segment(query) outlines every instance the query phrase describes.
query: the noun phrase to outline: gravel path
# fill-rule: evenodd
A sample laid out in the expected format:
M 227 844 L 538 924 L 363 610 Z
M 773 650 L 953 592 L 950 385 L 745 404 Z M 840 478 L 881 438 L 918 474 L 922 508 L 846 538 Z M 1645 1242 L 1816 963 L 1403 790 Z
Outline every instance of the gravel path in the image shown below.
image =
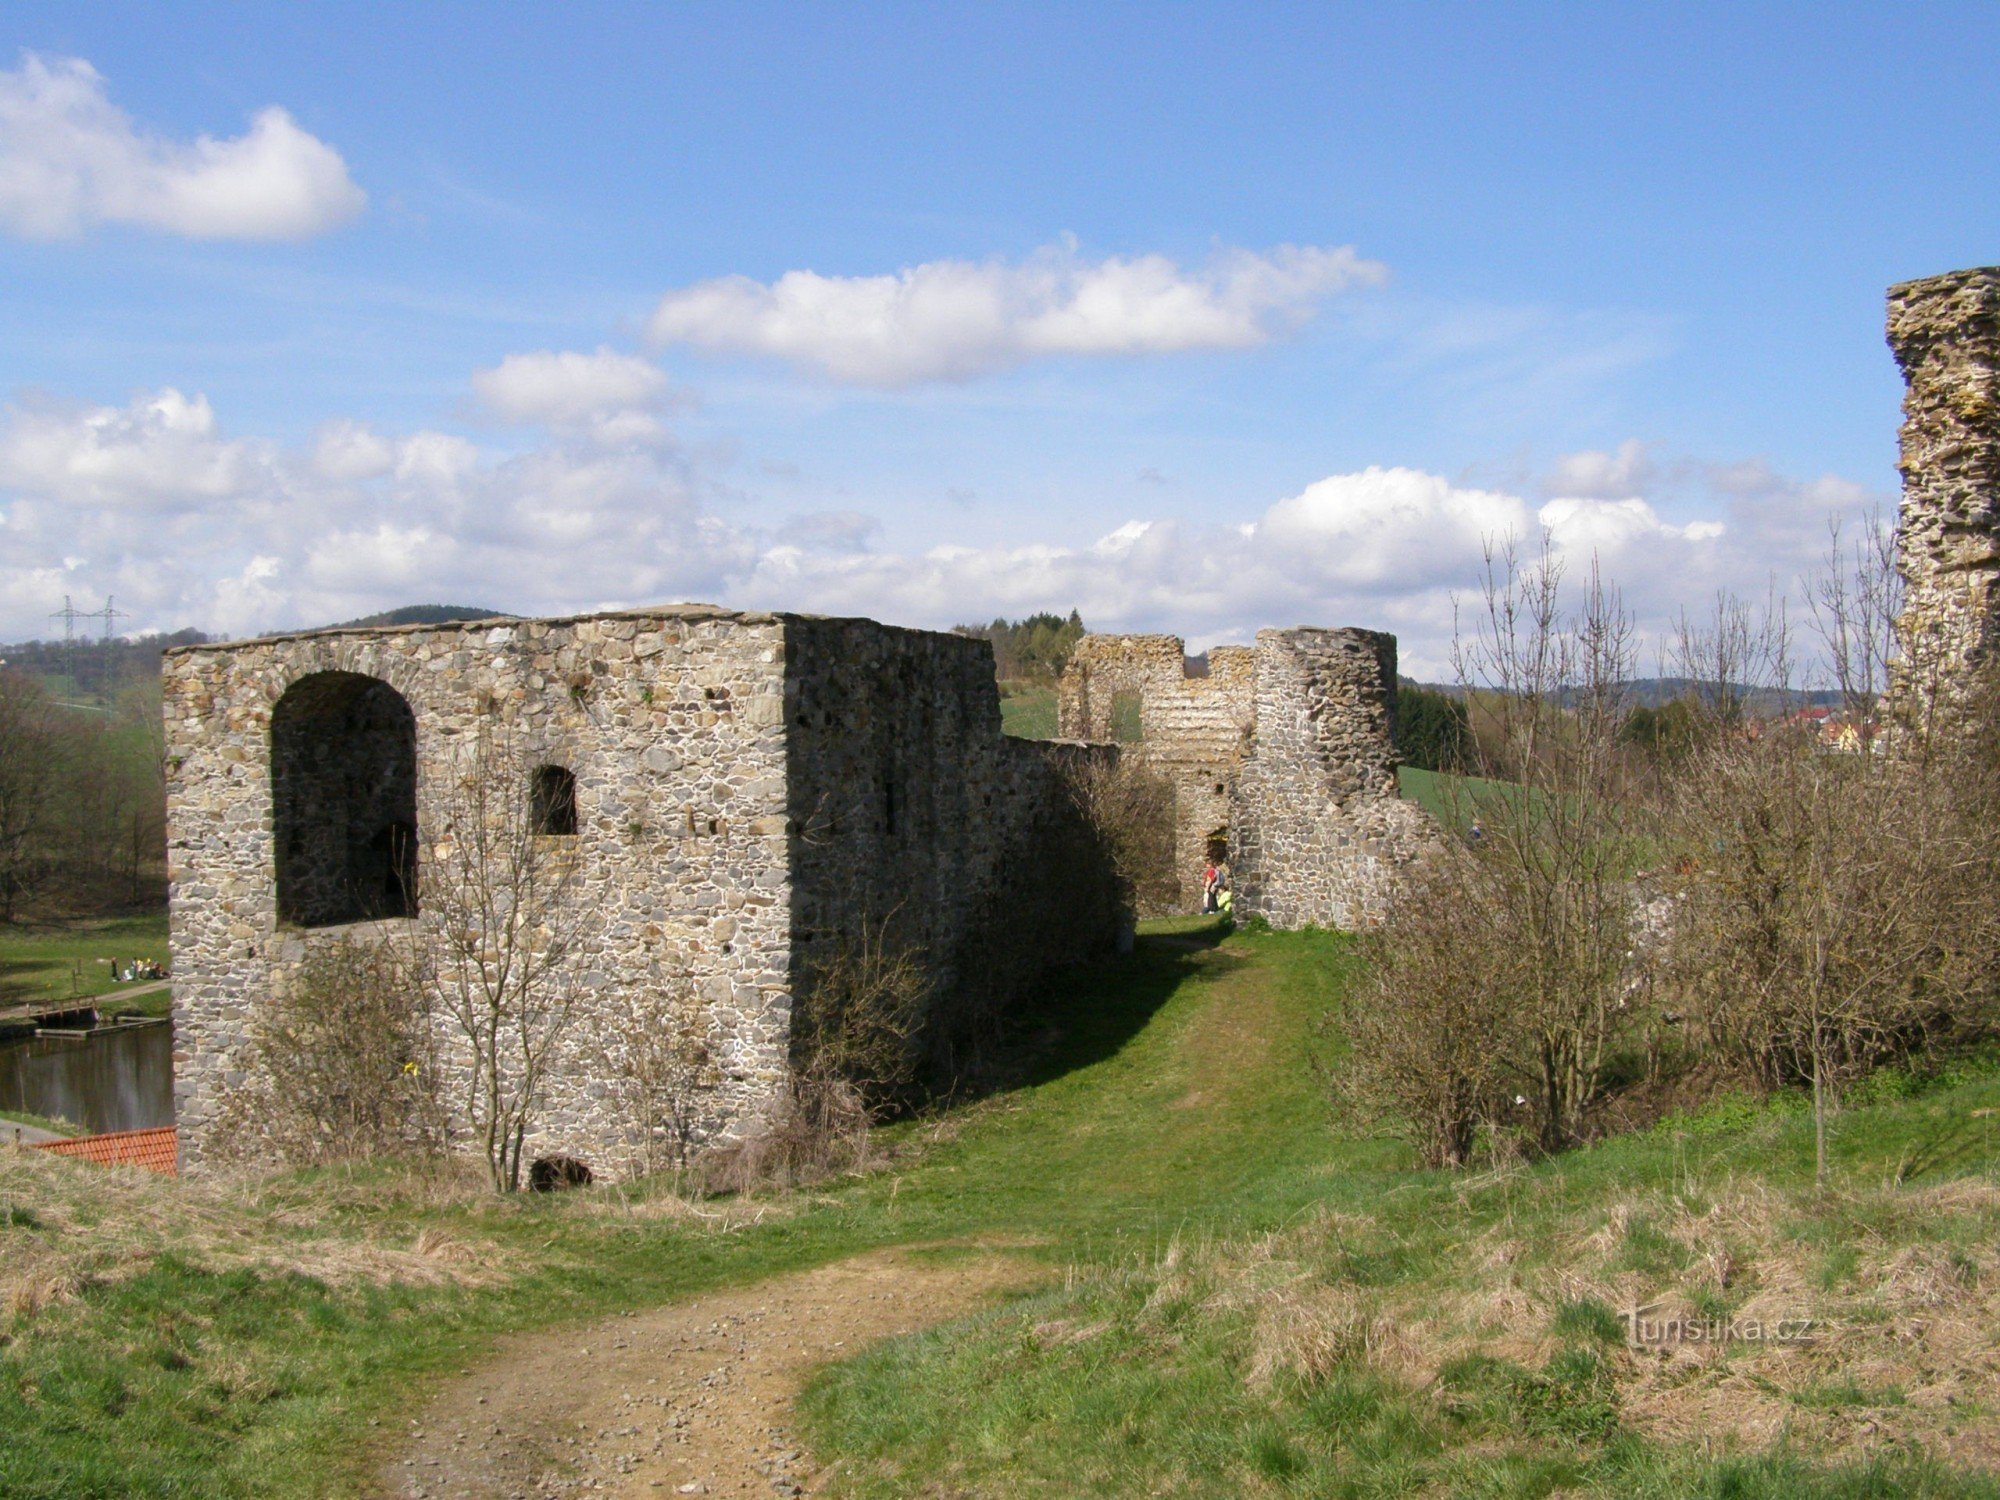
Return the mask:
M 1018 1262 L 996 1254 L 940 1262 L 884 1251 L 680 1304 L 557 1332 L 515 1337 L 490 1362 L 453 1382 L 411 1424 L 407 1446 L 382 1477 L 389 1492 L 415 1500 L 467 1500 L 471 1497 L 726 1495 L 787 1496 L 813 1493 L 825 1476 L 789 1431 L 792 1402 L 810 1370 L 871 1343 L 963 1314 L 1000 1289 L 1024 1284 L 1033 1274 Z

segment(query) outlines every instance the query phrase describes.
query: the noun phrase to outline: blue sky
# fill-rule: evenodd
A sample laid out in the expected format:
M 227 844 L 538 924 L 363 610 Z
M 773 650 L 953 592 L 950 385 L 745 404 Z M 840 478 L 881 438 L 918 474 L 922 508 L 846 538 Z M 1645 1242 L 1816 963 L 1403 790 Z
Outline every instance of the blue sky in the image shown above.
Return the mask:
M 2000 15 L 1993 7 L 756 7 L 140 7 L 37 4 L 0 15 L 0 633 L 37 634 L 62 595 L 117 595 L 138 626 L 260 630 L 433 597 L 539 612 L 678 597 L 869 613 L 917 625 L 1080 604 L 1093 627 L 1179 629 L 1201 643 L 1302 621 L 1397 628 L 1412 666 L 1441 664 L 1451 592 L 1474 583 L 1481 535 L 1547 523 L 1573 560 L 1597 552 L 1649 623 L 1716 588 L 1790 581 L 1821 547 L 1826 517 L 1892 498 L 1899 381 L 1880 334 L 1889 282 L 1998 259 L 1993 136 Z

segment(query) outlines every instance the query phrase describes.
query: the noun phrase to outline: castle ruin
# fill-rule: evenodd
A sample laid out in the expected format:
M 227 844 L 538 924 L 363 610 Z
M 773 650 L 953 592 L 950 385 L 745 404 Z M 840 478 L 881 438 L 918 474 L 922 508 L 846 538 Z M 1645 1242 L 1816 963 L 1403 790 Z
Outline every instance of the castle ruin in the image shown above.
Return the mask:
M 2000 639 L 2000 268 L 1974 268 L 1897 284 L 1888 293 L 1887 339 L 1906 380 L 1899 467 L 1903 478 L 1896 557 L 1905 588 L 1893 689 L 1898 715 L 1907 722 L 1922 723 L 1938 708 L 1949 710 Z
M 632 1132 L 590 1064 L 650 973 L 674 974 L 698 994 L 717 1076 L 703 1105 L 708 1139 L 749 1132 L 781 1093 L 823 961 L 889 923 L 932 974 L 934 1030 L 995 1013 L 1047 967 L 1109 950 L 1119 914 L 1112 873 L 1065 776 L 1064 762 L 1139 753 L 1174 778 L 1183 862 L 1195 872 L 1214 841 L 1234 862 L 1241 909 L 1282 926 L 1362 926 L 1381 915 L 1389 873 L 1421 834 L 1422 815 L 1395 799 L 1394 638 L 1360 630 L 1264 631 L 1253 648 L 1217 649 L 1205 675 L 1189 675 L 1178 640 L 1086 636 L 1063 692 L 1063 731 L 1079 744 L 1003 737 L 988 644 L 872 622 L 687 606 L 567 618 L 328 630 L 169 651 L 164 660 L 177 1109 L 182 1169 L 198 1171 L 219 1154 L 232 1093 L 246 1082 L 258 1005 L 293 982 L 313 944 L 420 933 L 441 803 L 496 728 L 527 752 L 519 798 L 534 809 L 535 837 L 572 864 L 589 920 L 578 957 L 587 994 L 528 1144 L 529 1155 L 573 1155 L 615 1175 L 634 1161 Z M 1113 699 L 1131 691 L 1139 743 L 1113 746 Z
M 1171 785 L 1175 802 L 1175 856 L 1182 910 L 1197 909 L 1205 860 L 1226 857 L 1235 881 L 1235 910 L 1282 928 L 1317 926 L 1351 929 L 1373 925 L 1385 915 L 1393 878 L 1432 833 L 1428 817 L 1398 797 L 1394 722 L 1398 659 L 1393 635 L 1358 629 L 1260 630 L 1254 647 L 1216 647 L 1201 662 L 1188 659 L 1181 639 L 1165 635 L 1084 636 L 1059 681 L 1058 733 L 1078 740 L 1117 740 Z
M 526 748 L 538 838 L 574 865 L 588 921 L 579 958 L 586 995 L 567 1055 L 557 1061 L 529 1154 L 570 1154 L 615 1173 L 632 1142 L 587 1059 L 650 969 L 679 976 L 699 994 L 718 1078 L 705 1105 L 709 1135 L 741 1134 L 769 1107 L 792 1063 L 794 1007 L 809 1006 L 820 961 L 893 922 L 896 941 L 923 956 L 941 1006 L 999 1005 L 1040 967 L 1110 950 L 1116 923 L 1115 887 L 1063 784 L 1064 757 L 1112 753 L 1003 737 L 989 646 L 961 637 L 846 620 L 683 607 L 583 617 L 327 631 L 173 650 L 164 660 L 169 796 L 170 928 L 175 987 L 175 1090 L 182 1168 L 199 1170 L 218 1148 L 231 1092 L 245 1081 L 257 1005 L 294 977 L 310 945 L 346 937 L 392 938 L 422 924 L 439 804 L 495 726 Z

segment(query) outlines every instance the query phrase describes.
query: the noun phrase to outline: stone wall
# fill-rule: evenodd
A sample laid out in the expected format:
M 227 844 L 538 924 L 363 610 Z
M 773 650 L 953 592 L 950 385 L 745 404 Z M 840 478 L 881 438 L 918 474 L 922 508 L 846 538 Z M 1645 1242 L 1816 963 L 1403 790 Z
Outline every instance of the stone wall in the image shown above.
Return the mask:
M 1173 785 L 1176 805 L 1174 856 L 1180 910 L 1198 911 L 1202 897 L 1201 873 L 1213 838 L 1227 844 L 1235 782 L 1254 731 L 1254 652 L 1244 647 L 1219 647 L 1208 653 L 1204 671 L 1193 671 L 1181 638 L 1164 635 L 1086 636 L 1080 641 L 1059 683 L 1058 732 L 1067 739 L 1104 742 L 1114 739 L 1114 701 L 1129 693 L 1138 699 L 1139 741 L 1125 748 Z
M 1109 871 L 1093 859 L 1055 767 L 1064 756 L 1097 753 L 1003 738 L 989 646 L 982 642 L 873 624 L 687 607 L 591 617 L 327 632 L 173 651 L 165 657 L 171 934 L 176 986 L 176 1101 L 184 1169 L 198 1171 L 221 1147 L 233 1091 L 244 1082 L 255 1008 L 289 983 L 311 945 L 354 937 L 415 943 L 438 917 L 440 875 L 460 867 L 441 833 L 445 808 L 473 771 L 504 766 L 504 795 L 525 812 L 539 768 L 560 767 L 574 776 L 577 831 L 538 836 L 544 855 L 575 864 L 583 996 L 526 1154 L 567 1153 L 615 1176 L 638 1156 L 638 1143 L 596 1059 L 664 985 L 693 987 L 719 1074 L 703 1103 L 704 1135 L 740 1134 L 771 1105 L 790 1069 L 794 1003 L 809 1004 L 812 959 L 886 917 L 937 962 L 943 1016 L 994 1010 L 1047 965 L 1111 947 L 1115 916 Z M 381 905 L 398 828 L 414 834 L 415 914 Z
M 583 968 L 589 997 L 552 1084 L 528 1153 L 561 1151 L 616 1170 L 629 1135 L 587 1058 L 650 970 L 685 976 L 702 994 L 720 1075 L 708 1107 L 710 1129 L 731 1130 L 752 1118 L 783 1079 L 789 1035 L 791 913 L 786 829 L 784 627 L 776 617 L 694 607 L 591 618 L 335 632 L 171 651 L 164 661 L 168 765 L 171 940 L 175 976 L 176 1092 L 183 1170 L 198 1170 L 219 1144 L 232 1089 L 243 1081 L 251 1016 L 313 944 L 352 935 L 401 937 L 424 919 L 420 862 L 418 914 L 408 920 L 312 928 L 279 919 L 271 758 L 273 710 L 298 683 L 311 695 L 318 673 L 353 673 L 383 683 L 407 705 L 415 720 L 417 822 L 428 836 L 442 793 L 469 762 L 482 725 L 518 748 L 524 761 L 563 765 L 576 775 L 580 895 L 590 913 Z
M 951 634 L 904 630 L 866 620 L 787 617 L 787 643 L 794 987 L 801 1006 L 810 1006 L 814 969 L 873 929 L 922 954 L 938 985 L 931 1051 L 946 1063 L 965 1024 L 987 1016 L 1037 971 L 1110 949 L 1115 899 L 1107 868 L 1085 857 L 1048 857 L 1081 830 L 1054 767 L 1063 750 L 1002 735 L 990 644 Z M 1008 950 L 1034 960 L 995 993 L 992 970 Z M 1071 916 L 1051 920 L 1050 906 Z
M 1285 929 L 1313 925 L 1353 930 L 1374 925 L 1386 914 L 1397 875 L 1435 832 L 1425 814 L 1398 798 L 1394 732 L 1396 645 L 1394 636 L 1362 629 L 1261 630 L 1255 654 L 1255 741 L 1238 781 L 1231 848 L 1236 910 Z
M 1973 665 L 1990 654 L 2000 633 L 2000 268 L 1979 268 L 1894 285 L 1888 293 L 1888 340 L 1907 382 L 1899 464 L 1904 479 L 1897 557 L 1906 585 L 1894 694 L 1898 710 L 1907 719 L 1927 719 L 1933 703 L 1947 707 L 1959 694 Z

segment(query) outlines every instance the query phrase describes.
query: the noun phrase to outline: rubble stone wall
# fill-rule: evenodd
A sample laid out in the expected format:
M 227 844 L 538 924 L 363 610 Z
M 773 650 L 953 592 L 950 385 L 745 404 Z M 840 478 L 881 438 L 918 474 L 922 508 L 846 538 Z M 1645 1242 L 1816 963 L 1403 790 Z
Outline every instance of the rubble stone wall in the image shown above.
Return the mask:
M 441 873 L 463 868 L 441 829 L 456 787 L 499 771 L 518 811 L 529 807 L 536 768 L 559 765 L 574 777 L 577 831 L 537 836 L 543 856 L 573 863 L 582 995 L 525 1153 L 572 1155 L 615 1177 L 641 1157 L 641 1141 L 602 1059 L 674 987 L 693 989 L 716 1074 L 702 1102 L 704 1136 L 740 1134 L 767 1112 L 791 1069 L 794 1004 L 809 1004 L 813 959 L 888 918 L 936 963 L 941 1009 L 997 1008 L 1047 965 L 1111 948 L 1116 892 L 1056 769 L 1065 757 L 1113 752 L 1019 742 L 1002 736 L 990 648 L 980 641 L 874 624 L 688 607 L 591 617 L 322 632 L 169 652 L 164 665 L 169 786 L 170 930 L 175 977 L 176 1101 L 183 1169 L 197 1171 L 218 1155 L 248 1073 L 257 1008 L 292 982 L 312 945 L 355 939 L 418 945 L 439 915 Z M 415 915 L 383 904 L 385 832 L 414 833 Z M 440 1032 L 450 1066 L 467 1065 L 447 1024 Z
M 1978 268 L 1895 285 L 1888 293 L 1887 338 L 1907 382 L 1899 452 L 1903 483 L 1897 560 L 1905 581 L 1904 611 L 1900 626 L 1902 653 L 1893 684 L 1896 707 L 1905 720 L 1927 720 L 1934 707 L 1947 709 L 1959 695 L 1974 665 L 1989 656 L 2000 637 L 2000 268 Z
M 1192 673 L 1181 638 L 1164 635 L 1087 635 L 1079 642 L 1059 684 L 1058 732 L 1070 740 L 1112 741 L 1114 700 L 1126 692 L 1138 696 L 1140 740 L 1124 748 L 1173 785 L 1176 807 L 1174 854 L 1180 911 L 1198 910 L 1202 897 L 1201 875 L 1212 837 L 1227 838 L 1236 779 L 1254 732 L 1254 652 L 1248 647 L 1218 647 L 1209 653 L 1204 673 Z
M 783 1079 L 789 1041 L 791 896 L 788 866 L 783 626 L 776 617 L 695 607 L 590 618 L 342 631 L 170 651 L 164 665 L 169 791 L 170 928 L 175 987 L 175 1089 L 183 1170 L 197 1170 L 220 1144 L 232 1092 L 245 1081 L 254 1010 L 286 981 L 311 943 L 402 935 L 425 920 L 420 846 L 417 915 L 407 920 L 315 927 L 280 921 L 277 900 L 270 722 L 285 693 L 327 672 L 351 673 L 383 683 L 406 703 L 415 720 L 417 822 L 429 831 L 443 793 L 474 759 L 482 726 L 526 763 L 563 765 L 575 775 L 579 896 L 589 912 L 583 967 L 587 997 L 529 1144 L 529 1155 L 560 1151 L 616 1171 L 632 1135 L 590 1056 L 657 974 L 684 976 L 702 995 L 719 1075 L 707 1104 L 709 1129 L 727 1132 L 752 1118 Z
M 1256 738 L 1238 783 L 1232 827 L 1232 868 L 1237 912 L 1262 917 L 1279 929 L 1313 925 L 1354 930 L 1377 924 L 1386 916 L 1398 872 L 1413 860 L 1435 829 L 1423 812 L 1398 798 L 1394 724 L 1397 673 L 1395 637 L 1362 629 L 1261 630 L 1256 647 Z
M 1084 831 L 1056 770 L 1062 748 L 1003 736 L 990 644 L 951 634 L 898 629 L 867 620 L 786 616 L 794 993 L 809 1007 L 815 970 L 871 933 L 922 953 L 943 1011 L 933 1019 L 942 1046 L 957 1029 L 953 1006 L 983 1011 L 1015 997 L 991 986 L 995 964 L 1031 972 L 1110 950 L 1114 937 L 1115 895 L 1108 868 L 1071 848 Z

